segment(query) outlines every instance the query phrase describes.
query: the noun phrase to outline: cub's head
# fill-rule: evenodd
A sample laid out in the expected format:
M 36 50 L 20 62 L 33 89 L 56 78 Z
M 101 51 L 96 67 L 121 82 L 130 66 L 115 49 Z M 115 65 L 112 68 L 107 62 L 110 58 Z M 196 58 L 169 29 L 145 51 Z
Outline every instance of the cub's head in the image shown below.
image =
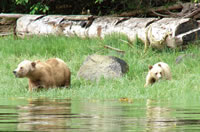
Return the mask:
M 151 77 L 155 79 L 155 81 L 157 81 L 163 77 L 163 72 L 162 68 L 160 64 L 152 66 L 149 66 L 149 70 Z
M 29 73 L 35 69 L 36 63 L 28 60 L 25 60 L 21 62 L 18 66 L 13 72 L 14 73 L 16 77 L 21 78 L 26 77 Z

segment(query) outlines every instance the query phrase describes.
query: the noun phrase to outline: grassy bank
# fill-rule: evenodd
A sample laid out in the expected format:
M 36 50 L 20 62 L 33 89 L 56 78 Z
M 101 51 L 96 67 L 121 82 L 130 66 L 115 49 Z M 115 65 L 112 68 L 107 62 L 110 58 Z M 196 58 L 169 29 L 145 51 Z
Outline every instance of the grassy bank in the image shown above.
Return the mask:
M 149 98 L 154 99 L 159 99 L 170 100 L 177 99 L 181 100 L 196 99 L 200 99 L 200 55 L 199 51 L 200 49 L 198 43 L 190 45 L 185 51 L 171 50 L 167 49 L 163 51 L 159 51 L 150 49 L 145 53 L 143 52 L 144 46 L 139 42 L 135 42 L 132 47 L 119 39 L 128 40 L 124 35 L 112 35 L 107 37 L 103 40 L 97 39 L 81 39 L 76 37 L 72 38 L 51 36 L 45 37 L 36 37 L 14 40 L 12 36 L 0 38 L 0 96 L 3 97 L 42 97 L 65 98 L 80 98 L 103 99 L 118 99 L 122 97 L 126 97 L 136 99 L 145 99 Z M 12 72 L 22 60 L 26 59 L 33 60 L 45 60 L 52 57 L 58 57 L 64 60 L 68 65 L 72 73 L 72 85 L 70 89 L 52 89 L 44 91 L 29 93 L 28 90 L 28 83 L 27 79 L 21 79 L 15 78 Z M 95 53 L 103 55 L 111 55 L 119 57 L 125 60 L 129 66 L 129 72 L 122 78 L 111 80 L 100 79 L 99 83 L 82 80 L 77 80 L 76 75 L 82 63 L 87 56 Z M 161 81 L 147 88 L 144 88 L 145 78 L 148 71 L 148 65 L 152 65 L 159 61 L 164 61 L 171 67 L 173 80 L 169 81 Z M 196 54 L 194 57 L 185 57 L 183 61 L 179 64 L 174 63 L 176 59 L 179 55 L 188 54 L 190 53 Z M 125 54 L 121 54 L 111 50 L 102 48 L 106 44 L 125 51 Z

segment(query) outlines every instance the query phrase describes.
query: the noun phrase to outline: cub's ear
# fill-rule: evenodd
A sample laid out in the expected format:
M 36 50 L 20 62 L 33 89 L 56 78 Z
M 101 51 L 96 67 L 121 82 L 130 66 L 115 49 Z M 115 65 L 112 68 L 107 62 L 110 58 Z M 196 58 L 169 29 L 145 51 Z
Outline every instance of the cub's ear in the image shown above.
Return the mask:
M 157 65 L 161 67 L 161 64 L 159 64 Z
M 34 67 L 36 66 L 36 62 L 32 62 L 31 64 L 33 68 Z
M 150 70 L 154 67 L 150 65 L 149 67 L 148 65 L 149 70 Z

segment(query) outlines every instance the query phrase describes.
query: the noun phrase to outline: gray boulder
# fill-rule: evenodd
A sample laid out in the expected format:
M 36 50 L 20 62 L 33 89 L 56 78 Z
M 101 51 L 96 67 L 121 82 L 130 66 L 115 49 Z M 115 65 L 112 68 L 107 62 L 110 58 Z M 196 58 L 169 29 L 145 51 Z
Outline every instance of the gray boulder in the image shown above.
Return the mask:
M 78 74 L 78 78 L 83 78 L 87 80 L 96 80 L 98 81 L 101 77 L 108 78 L 112 78 L 121 77 L 128 71 L 128 67 L 127 63 L 123 60 L 119 58 L 112 56 L 107 56 L 99 55 L 93 54 L 95 55 L 88 56 L 80 68 Z

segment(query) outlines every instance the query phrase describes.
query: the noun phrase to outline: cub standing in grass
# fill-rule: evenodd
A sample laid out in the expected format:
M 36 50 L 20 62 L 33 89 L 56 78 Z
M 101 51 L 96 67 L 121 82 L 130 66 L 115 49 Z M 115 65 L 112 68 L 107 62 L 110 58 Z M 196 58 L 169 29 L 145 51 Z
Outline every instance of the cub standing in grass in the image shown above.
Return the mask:
M 163 62 L 160 62 L 153 65 L 154 66 L 149 66 L 149 71 L 147 76 L 146 77 L 146 82 L 145 87 L 149 85 L 149 84 L 153 84 L 154 83 L 162 78 L 167 80 L 171 80 L 171 71 L 169 66 L 167 66 L 169 65 Z
M 62 60 L 58 58 L 51 58 L 44 62 L 40 61 L 37 61 L 33 62 L 29 60 L 25 60 L 21 62 L 18 66 L 13 72 L 14 73 L 16 77 L 20 78 L 27 77 L 29 80 L 29 91 L 36 90 L 40 88 L 46 88 L 46 89 L 54 87 L 64 87 L 64 86 L 68 87 L 70 86 L 71 74 L 69 69 L 63 60 Z

